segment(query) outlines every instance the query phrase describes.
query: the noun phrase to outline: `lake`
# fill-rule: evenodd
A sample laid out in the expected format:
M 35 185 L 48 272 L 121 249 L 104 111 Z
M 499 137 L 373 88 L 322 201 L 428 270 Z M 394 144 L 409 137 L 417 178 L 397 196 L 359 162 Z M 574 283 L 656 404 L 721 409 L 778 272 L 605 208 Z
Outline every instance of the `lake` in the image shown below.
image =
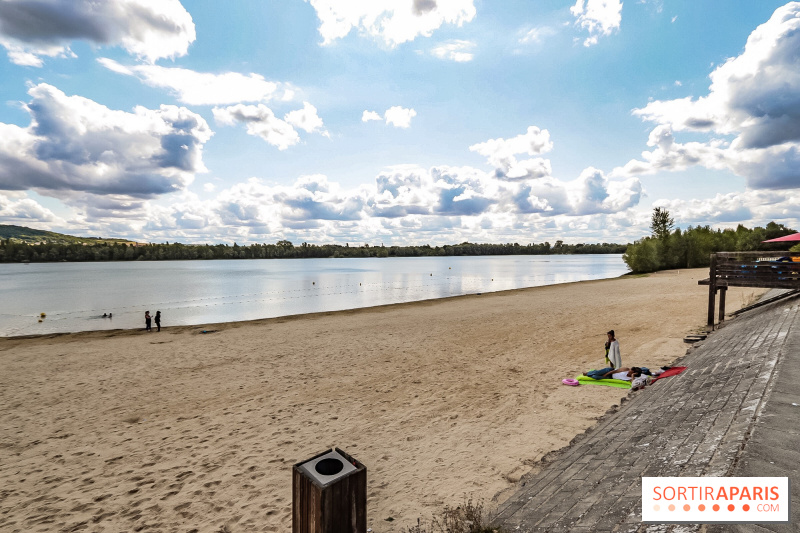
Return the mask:
M 628 272 L 620 254 L 601 255 L 302 259 L 71 263 L 0 264 L 0 336 L 9 336 L 144 327 L 144 311 L 162 311 L 162 326 L 206 324 L 348 309 L 578 281 L 616 277 Z M 113 313 L 113 319 L 102 318 L 103 313 Z M 47 317 L 38 322 L 41 312 Z

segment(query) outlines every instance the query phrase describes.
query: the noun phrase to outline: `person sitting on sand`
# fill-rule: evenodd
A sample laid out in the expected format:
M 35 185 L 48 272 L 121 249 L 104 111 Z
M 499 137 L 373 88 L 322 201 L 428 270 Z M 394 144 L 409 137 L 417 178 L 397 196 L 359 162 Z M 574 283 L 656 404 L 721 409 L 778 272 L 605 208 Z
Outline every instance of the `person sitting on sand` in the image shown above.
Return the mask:
M 621 368 L 621 359 L 619 343 L 616 339 L 614 330 L 613 329 L 607 332 L 607 341 L 605 344 L 606 357 L 605 358 L 606 364 L 611 366 L 614 368 Z
M 637 367 L 633 367 L 629 368 L 620 368 L 616 369 L 610 368 L 606 368 L 599 370 L 592 370 L 582 375 L 587 376 L 597 380 L 602 379 L 615 379 L 627 381 L 630 381 L 641 375 L 641 368 Z

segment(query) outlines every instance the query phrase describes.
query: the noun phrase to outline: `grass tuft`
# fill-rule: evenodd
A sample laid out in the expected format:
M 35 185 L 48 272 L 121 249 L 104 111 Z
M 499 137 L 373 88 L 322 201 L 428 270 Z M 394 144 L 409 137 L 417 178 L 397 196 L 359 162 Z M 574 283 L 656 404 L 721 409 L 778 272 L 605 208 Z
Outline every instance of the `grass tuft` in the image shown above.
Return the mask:
M 446 506 L 442 512 L 434 517 L 429 525 L 424 523 L 419 518 L 416 526 L 406 528 L 405 533 L 504 533 L 502 529 L 490 526 L 488 518 L 484 516 L 484 506 L 482 500 L 474 504 L 471 498 L 463 504 L 454 508 Z

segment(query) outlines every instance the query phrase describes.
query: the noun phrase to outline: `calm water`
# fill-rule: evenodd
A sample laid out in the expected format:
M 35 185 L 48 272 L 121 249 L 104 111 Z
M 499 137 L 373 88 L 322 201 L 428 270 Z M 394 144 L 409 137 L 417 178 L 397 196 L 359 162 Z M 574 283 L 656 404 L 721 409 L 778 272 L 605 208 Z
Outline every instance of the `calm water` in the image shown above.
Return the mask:
M 162 311 L 162 326 L 214 323 L 356 308 L 387 304 L 619 276 L 628 271 L 619 255 L 587 255 L 583 256 L 530 256 L 248 260 L 80 263 L 0 264 L 0 336 L 144 327 L 144 310 Z M 104 312 L 113 312 L 113 319 L 100 318 Z M 38 320 L 41 311 L 48 315 L 40 324 Z

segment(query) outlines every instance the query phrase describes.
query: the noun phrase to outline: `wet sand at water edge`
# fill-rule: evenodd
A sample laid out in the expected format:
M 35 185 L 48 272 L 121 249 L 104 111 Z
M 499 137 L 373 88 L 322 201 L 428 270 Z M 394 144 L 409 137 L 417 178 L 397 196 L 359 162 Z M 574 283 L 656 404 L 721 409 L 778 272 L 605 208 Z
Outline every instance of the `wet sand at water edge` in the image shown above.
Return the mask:
M 115 330 L 0 341 L 0 531 L 61 531 L 291 531 L 291 465 L 336 445 L 365 463 L 368 469 L 368 517 L 373 532 L 396 532 L 470 496 L 491 509 L 544 454 L 565 445 L 629 392 L 611 387 L 563 387 L 560 380 L 602 365 L 606 330 L 616 329 L 624 365 L 660 367 L 685 353 L 684 335 L 704 329 L 708 289 L 697 285 L 708 269 L 693 269 L 346 311 L 248 322 L 163 329 L 160 333 Z M 759 289 L 729 289 L 727 307 L 731 312 L 763 292 Z

